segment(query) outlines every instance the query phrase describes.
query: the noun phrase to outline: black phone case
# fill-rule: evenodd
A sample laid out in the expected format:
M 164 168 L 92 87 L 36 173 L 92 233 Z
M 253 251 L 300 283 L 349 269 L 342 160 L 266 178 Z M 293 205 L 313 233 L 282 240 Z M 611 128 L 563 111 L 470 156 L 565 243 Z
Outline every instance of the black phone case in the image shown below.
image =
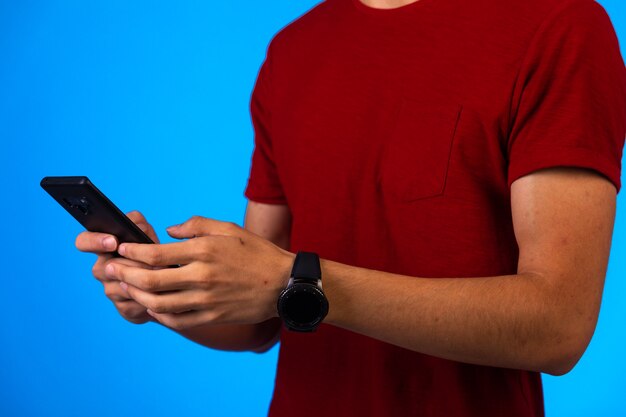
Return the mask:
M 119 242 L 138 243 L 155 243 L 121 211 L 85 176 L 72 176 L 70 177 L 46 177 L 42 179 L 40 185 L 47 192 L 62 206 L 82 225 L 89 231 L 111 234 L 117 237 Z

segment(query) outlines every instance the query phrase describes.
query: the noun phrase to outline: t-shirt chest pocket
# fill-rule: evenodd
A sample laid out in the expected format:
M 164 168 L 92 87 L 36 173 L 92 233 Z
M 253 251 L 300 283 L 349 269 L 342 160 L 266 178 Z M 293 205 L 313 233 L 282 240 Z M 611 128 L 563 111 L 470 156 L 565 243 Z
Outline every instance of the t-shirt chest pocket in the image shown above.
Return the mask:
M 395 200 L 406 202 L 442 195 L 445 188 L 446 180 L 456 128 L 462 111 L 462 106 L 452 103 L 427 103 L 403 96 L 396 119 L 384 144 L 381 165 L 381 182 L 384 194 Z

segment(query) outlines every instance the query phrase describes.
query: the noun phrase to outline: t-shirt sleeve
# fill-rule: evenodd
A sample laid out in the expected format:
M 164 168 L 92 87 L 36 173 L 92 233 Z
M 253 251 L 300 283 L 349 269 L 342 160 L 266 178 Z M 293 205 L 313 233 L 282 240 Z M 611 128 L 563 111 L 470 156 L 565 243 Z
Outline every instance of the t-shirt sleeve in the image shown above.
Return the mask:
M 271 98 L 272 46 L 270 42 L 265 59 L 260 68 L 250 101 L 250 111 L 254 133 L 254 148 L 248 182 L 244 194 L 250 200 L 268 204 L 287 204 L 274 159 L 272 141 L 272 107 Z
M 568 1 L 566 6 L 550 14 L 538 29 L 529 45 L 519 73 L 513 97 L 508 152 L 508 186 L 517 179 L 539 169 L 560 166 L 584 168 L 594 170 L 609 179 L 619 192 L 620 187 L 621 159 L 626 133 L 626 70 L 620 52 L 617 38 L 609 18 L 602 6 L 591 0 Z

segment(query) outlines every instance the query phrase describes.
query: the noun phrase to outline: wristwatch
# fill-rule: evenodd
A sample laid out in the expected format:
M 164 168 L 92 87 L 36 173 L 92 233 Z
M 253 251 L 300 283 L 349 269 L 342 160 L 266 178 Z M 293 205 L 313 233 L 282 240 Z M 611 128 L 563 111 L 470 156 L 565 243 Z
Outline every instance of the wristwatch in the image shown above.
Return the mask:
M 279 316 L 289 330 L 301 332 L 311 332 L 315 330 L 328 313 L 328 301 L 322 289 L 320 260 L 316 253 L 306 252 L 298 252 L 295 258 L 288 285 L 279 295 L 277 306 Z

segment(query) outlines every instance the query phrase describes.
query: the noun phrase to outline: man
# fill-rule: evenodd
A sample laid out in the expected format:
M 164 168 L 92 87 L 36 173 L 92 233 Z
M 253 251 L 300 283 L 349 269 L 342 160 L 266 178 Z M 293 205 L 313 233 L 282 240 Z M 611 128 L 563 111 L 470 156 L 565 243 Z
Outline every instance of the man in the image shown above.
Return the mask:
M 282 30 L 271 42 L 250 102 L 256 143 L 246 195 L 249 199 L 244 227 L 199 217 L 168 229 L 169 235 L 185 241 L 163 245 L 118 244 L 114 237 L 85 232 L 77 238 L 77 248 L 99 254 L 92 273 L 104 283 L 105 292 L 126 319 L 138 323 L 155 320 L 210 348 L 263 352 L 281 340 L 276 384 L 270 416 L 543 416 L 540 371 L 560 376 L 572 369 L 583 353 L 595 330 L 611 242 L 626 125 L 626 73 L 613 29 L 604 10 L 592 0 L 327 0 Z M 298 282 L 314 294 L 320 272 L 323 288 L 312 302 L 291 291 Z M 155 240 L 154 231 L 138 212 L 129 216 Z M 322 258 L 319 272 L 313 252 Z M 124 257 L 112 260 L 115 249 Z

